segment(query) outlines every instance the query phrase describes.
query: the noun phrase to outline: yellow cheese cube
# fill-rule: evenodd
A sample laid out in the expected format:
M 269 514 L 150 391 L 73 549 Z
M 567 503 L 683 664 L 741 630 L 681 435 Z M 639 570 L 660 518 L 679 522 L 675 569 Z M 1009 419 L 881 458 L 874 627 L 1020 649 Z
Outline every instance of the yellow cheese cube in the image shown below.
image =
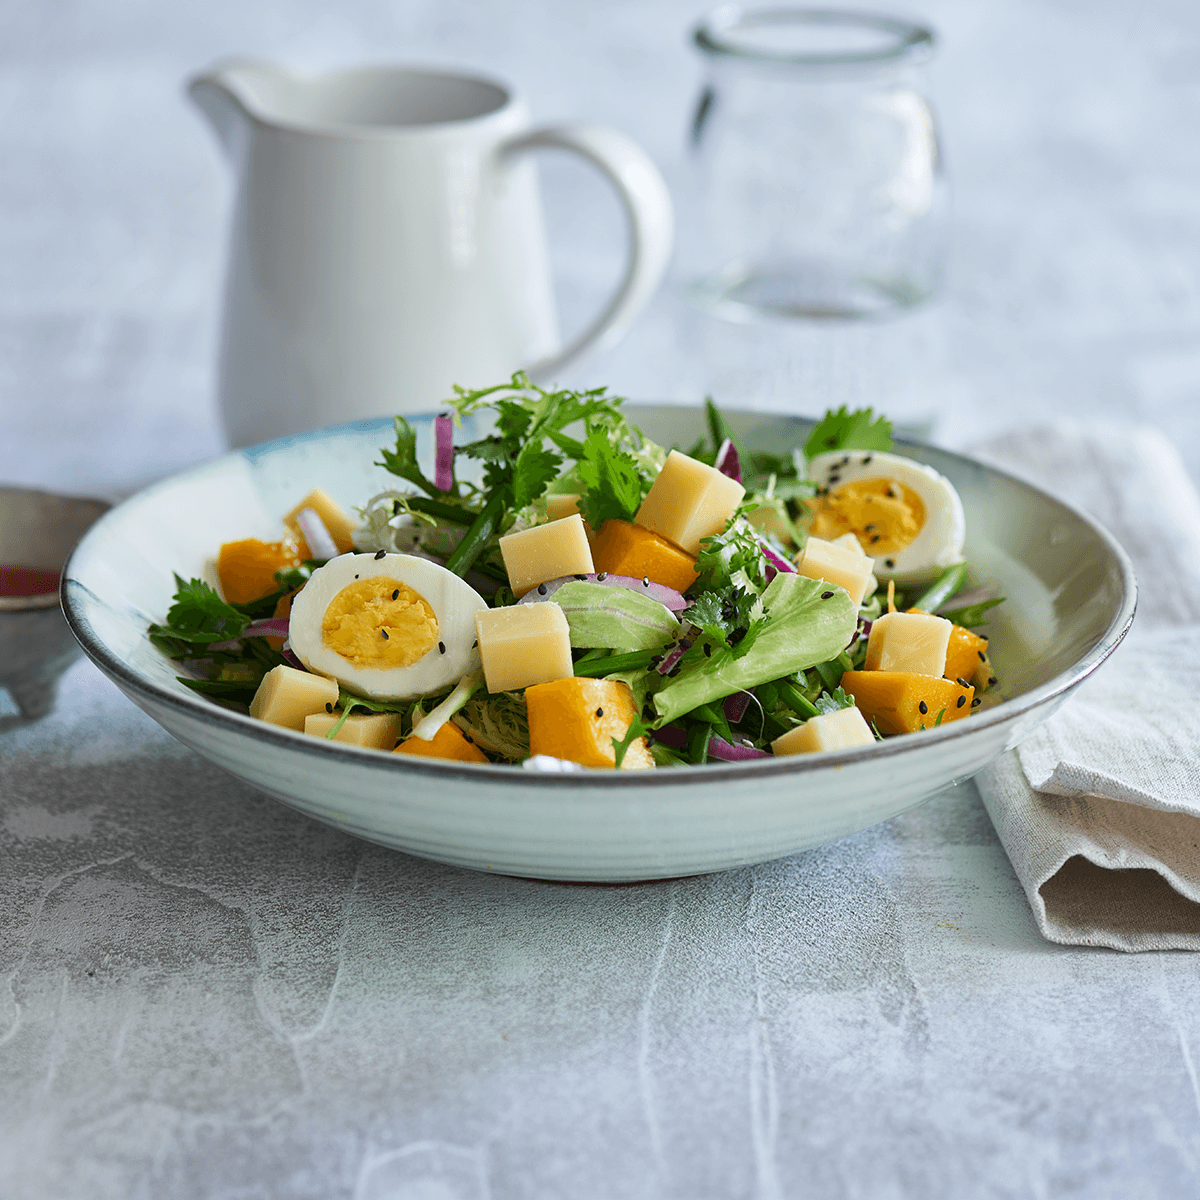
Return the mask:
M 857 707 L 849 707 L 813 717 L 773 741 L 772 749 L 776 756 L 845 749 L 874 744 L 874 734 Z
M 336 681 L 285 665 L 279 665 L 266 673 L 249 707 L 250 715 L 265 722 L 302 732 L 305 725 L 305 718 L 311 714 L 324 711 L 327 704 L 337 704 L 339 687 Z
M 553 522 L 570 516 L 579 512 L 578 504 L 580 493 L 561 493 L 559 494 L 549 494 L 545 497 L 549 521 Z
M 538 584 L 567 575 L 593 573 L 593 561 L 582 517 L 576 513 L 567 517 L 501 537 L 499 543 L 510 585 L 517 596 L 521 596 Z
M 401 734 L 402 720 L 400 714 L 386 713 L 352 713 L 332 740 L 360 746 L 388 751 L 392 751 Z M 323 738 L 340 718 L 340 713 L 336 710 L 331 714 L 324 711 L 305 717 L 304 732 L 309 735 Z
M 803 551 L 796 559 L 798 573 L 808 578 L 822 580 L 844 588 L 855 605 L 860 605 L 872 578 L 874 559 L 864 554 L 860 547 L 855 549 L 818 538 L 809 536 Z
M 303 509 L 310 508 L 319 516 L 340 552 L 345 553 L 354 549 L 352 535 L 358 523 L 323 490 L 318 488 L 312 491 L 283 518 L 286 527 L 298 538 L 302 537 L 302 530 L 296 518 Z
M 662 536 L 693 556 L 699 554 L 701 539 L 721 533 L 744 495 L 743 486 L 717 470 L 672 449 L 636 516 L 636 523 Z
M 911 673 L 943 677 L 952 625 L 948 619 L 921 613 L 894 612 L 883 614 L 872 623 L 864 666 L 866 670 Z
M 488 692 L 510 691 L 574 676 L 569 627 L 562 608 L 550 601 L 478 611 L 475 615 L 478 646 Z

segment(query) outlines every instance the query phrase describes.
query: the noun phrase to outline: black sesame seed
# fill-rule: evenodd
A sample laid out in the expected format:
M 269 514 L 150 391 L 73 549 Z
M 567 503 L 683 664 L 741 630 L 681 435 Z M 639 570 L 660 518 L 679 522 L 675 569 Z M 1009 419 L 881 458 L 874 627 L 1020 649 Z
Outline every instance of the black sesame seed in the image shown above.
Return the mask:
M 711 644 L 707 643 L 704 646 L 704 651 L 705 657 L 711 657 L 712 653 L 712 648 Z
M 356 580 L 360 578 L 361 577 L 357 574 L 356 573 L 354 577 Z
M 332 714 L 333 710 L 333 706 L 331 702 L 326 702 L 325 708 L 327 713 Z
M 881 540 L 881 535 L 877 534 L 873 534 L 870 539 L 870 543 L 874 544 Z
M 604 714 L 602 707 L 597 707 L 595 714 L 596 718 L 602 718 Z
M 538 585 L 537 591 L 539 595 L 547 595 L 548 589 L 545 583 Z
M 821 594 L 821 599 L 824 600 L 831 598 L 835 594 L 831 591 L 828 591 Z
M 989 677 L 988 681 L 988 685 L 992 686 L 996 685 L 998 681 L 997 677 L 993 675 Z
M 392 600 L 394 601 L 398 600 L 400 594 L 398 589 L 395 589 L 392 594 Z
M 976 636 L 980 638 L 985 641 L 988 641 L 989 639 L 988 635 L 980 634 L 976 634 Z
M 848 465 L 850 462 L 850 456 L 846 454 L 841 461 L 841 465 Z
M 386 557 L 387 551 L 383 549 L 379 549 L 374 556 L 376 561 L 380 560 Z
M 920 714 L 924 715 L 928 713 L 928 707 L 925 701 L 920 701 L 918 706 Z
M 956 681 L 960 686 L 966 687 L 970 686 L 967 680 L 959 676 Z
M 389 635 L 386 629 L 381 630 L 382 637 L 386 640 L 390 640 Z
M 649 587 L 650 581 L 648 576 L 643 576 L 642 582 L 644 587 Z
M 978 696 L 972 699 L 971 705 L 973 709 L 981 704 L 981 700 Z
M 607 578 L 608 572 L 601 572 L 596 576 L 597 582 L 604 582 Z
M 887 558 L 885 561 L 885 566 L 890 569 L 893 569 L 895 566 L 895 560 L 891 558 Z
M 874 523 L 868 523 L 864 528 L 864 532 L 873 532 L 878 526 Z
M 464 734 L 464 739 L 467 743 L 471 744 L 475 744 L 474 739 L 468 734 Z
M 827 481 L 830 485 L 834 485 L 840 482 L 840 474 L 835 472 L 831 472 L 828 477 Z
M 444 655 L 446 652 L 446 648 L 444 642 L 439 641 L 438 645 L 439 653 Z
M 838 438 L 834 435 L 826 438 L 826 442 L 827 446 L 831 447 L 835 447 L 837 443 Z
M 869 464 L 872 460 L 873 456 L 871 455 L 866 455 L 861 461 L 864 466 Z
M 956 703 L 956 707 L 961 708 L 965 703 L 966 699 L 966 695 L 960 695 Z
M 985 654 L 981 651 L 977 651 L 978 656 L 981 661 L 986 661 Z

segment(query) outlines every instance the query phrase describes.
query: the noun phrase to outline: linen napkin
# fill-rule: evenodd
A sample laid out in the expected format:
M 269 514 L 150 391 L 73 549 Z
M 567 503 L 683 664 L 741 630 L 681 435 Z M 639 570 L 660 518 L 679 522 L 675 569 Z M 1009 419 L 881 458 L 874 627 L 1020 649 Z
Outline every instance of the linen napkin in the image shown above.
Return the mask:
M 1101 521 L 1130 554 L 1138 578 L 1139 600 L 1134 626 L 1125 641 L 1064 706 L 1018 748 L 987 767 L 975 781 L 1045 938 L 1063 944 L 1101 946 L 1128 951 L 1200 948 L 1200 502 L 1174 447 L 1152 427 L 1061 423 L 975 445 L 972 453 L 1071 501 Z

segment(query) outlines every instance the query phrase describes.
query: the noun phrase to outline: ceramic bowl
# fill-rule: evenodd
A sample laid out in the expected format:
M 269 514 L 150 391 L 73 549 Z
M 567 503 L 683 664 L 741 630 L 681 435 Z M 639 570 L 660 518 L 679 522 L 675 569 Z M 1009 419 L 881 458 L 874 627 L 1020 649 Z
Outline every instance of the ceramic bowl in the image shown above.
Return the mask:
M 35 719 L 45 715 L 53 706 L 59 676 L 80 651 L 62 616 L 57 587 L 31 596 L 0 596 L 0 685 L 10 693 L 22 719 Z M 13 487 L 0 487 L 0 564 L 38 568 L 57 573 L 80 535 L 110 506 L 106 502 Z
M 952 782 L 966 779 L 1041 723 L 1118 644 L 1132 621 L 1136 586 L 1127 556 L 1107 533 L 1081 512 L 1008 475 L 952 453 L 909 443 L 897 448 L 947 474 L 962 495 L 968 526 L 967 550 L 975 581 L 997 580 L 1007 596 L 987 628 L 1001 685 L 969 719 L 851 751 L 644 772 L 597 771 L 548 776 L 501 765 L 453 764 L 354 748 L 269 726 L 206 702 L 175 681 L 176 667 L 150 645 L 146 626 L 163 618 L 173 593 L 173 573 L 199 577 L 222 542 L 250 536 L 278 538 L 279 518 L 313 487 L 321 486 L 347 507 L 360 506 L 392 479 L 372 464 L 391 439 L 390 422 L 372 421 L 300 435 L 238 451 L 149 488 L 115 508 L 86 535 L 65 568 L 63 596 L 67 618 L 86 652 L 135 703 L 195 751 L 297 810 L 352 834 L 426 858 L 482 870 L 559 880 L 631 881 L 708 872 L 772 859 L 837 838 L 894 816 Z M 702 427 L 702 415 L 686 407 L 629 406 L 631 419 L 662 444 L 691 445 Z M 779 450 L 804 443 L 811 424 L 789 417 L 729 414 L 749 449 Z M 418 418 L 419 449 L 431 466 L 431 418 Z

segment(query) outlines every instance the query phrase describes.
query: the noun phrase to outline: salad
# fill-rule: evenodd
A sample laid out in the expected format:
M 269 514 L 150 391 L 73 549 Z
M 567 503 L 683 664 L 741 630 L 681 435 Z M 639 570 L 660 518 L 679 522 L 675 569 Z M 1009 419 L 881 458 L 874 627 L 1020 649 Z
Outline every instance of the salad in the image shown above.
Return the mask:
M 379 463 L 398 481 L 351 516 L 317 488 L 284 517 L 277 542 L 249 538 L 220 546 L 213 581 L 181 579 L 164 623 L 150 626 L 150 639 L 185 671 L 179 681 L 216 703 L 303 733 L 395 753 L 550 770 L 650 769 L 848 748 L 966 718 L 995 683 L 981 626 L 1000 597 L 966 592 L 963 509 L 951 483 L 929 467 L 892 453 L 891 426 L 870 410 L 828 412 L 801 449 L 748 454 L 711 400 L 704 434 L 686 450 L 657 446 L 626 420 L 621 399 L 605 391 L 547 391 L 518 373 L 507 385 L 457 393 L 436 421 L 433 479 L 417 463 L 415 429 L 401 416 Z M 455 446 L 464 417 L 491 415 L 493 433 Z

